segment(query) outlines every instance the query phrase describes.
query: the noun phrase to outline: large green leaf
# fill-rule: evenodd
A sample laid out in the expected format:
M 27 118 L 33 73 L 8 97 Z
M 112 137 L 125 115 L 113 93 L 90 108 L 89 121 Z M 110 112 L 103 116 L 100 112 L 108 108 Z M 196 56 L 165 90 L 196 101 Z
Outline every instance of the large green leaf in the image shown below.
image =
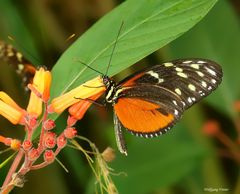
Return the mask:
M 240 27 L 238 19 L 230 5 L 227 1 L 220 1 L 203 21 L 199 23 L 196 27 L 177 40 L 170 44 L 170 48 L 169 53 L 172 58 L 195 57 L 199 57 L 208 58 L 213 60 L 217 62 L 222 66 L 223 70 L 223 79 L 222 83 L 215 93 L 207 98 L 210 103 L 224 112 L 226 112 L 232 115 L 234 114 L 233 105 L 234 100 L 238 99 L 240 91 L 239 82 L 240 84 L 240 78 L 239 74 L 240 70 L 239 60 L 240 42 Z
M 83 61 L 92 67 L 104 73 L 106 71 L 113 45 L 116 40 L 116 36 L 119 30 L 121 23 L 124 22 L 123 28 L 121 31 L 108 75 L 112 76 L 131 65 L 175 39 L 188 30 L 200 20 L 204 17 L 217 0 L 134 0 L 130 0 L 123 3 L 104 17 L 93 26 L 72 45 L 61 57 L 53 69 L 53 74 L 54 78 L 52 86 L 52 98 L 96 76 L 98 74 L 84 66 L 76 59 Z

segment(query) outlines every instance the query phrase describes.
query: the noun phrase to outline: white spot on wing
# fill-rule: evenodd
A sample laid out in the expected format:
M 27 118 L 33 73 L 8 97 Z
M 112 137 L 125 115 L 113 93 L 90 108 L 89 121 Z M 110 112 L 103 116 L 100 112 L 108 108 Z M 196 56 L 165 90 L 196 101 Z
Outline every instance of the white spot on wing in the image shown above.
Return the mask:
M 211 75 L 216 76 L 216 72 L 211 69 L 207 67 L 206 68 L 206 69 Z
M 21 53 L 17 52 L 16 56 L 17 56 L 18 61 L 22 62 L 22 57 L 23 57 Z
M 189 83 L 188 87 L 191 91 L 195 91 L 196 89 L 196 87 L 194 85 L 190 84 Z
M 181 90 L 178 88 L 176 88 L 175 91 L 178 95 L 181 95 Z
M 167 62 L 168 63 L 164 63 L 162 64 L 166 67 L 170 67 L 174 65 L 173 63 Z
M 24 69 L 24 65 L 22 64 L 18 64 L 18 70 L 21 71 Z
M 213 84 L 216 84 L 216 80 L 214 79 L 211 80 Z
M 204 74 L 202 72 L 198 71 L 196 71 L 197 73 L 200 77 L 204 77 Z
M 207 83 L 204 81 L 202 81 L 202 86 L 206 88 L 207 87 Z
M 172 102 L 176 105 L 177 105 L 177 103 L 174 99 Z
M 202 64 L 207 62 L 203 61 L 198 61 L 197 63 L 198 63 Z
M 191 64 L 190 66 L 195 69 L 199 69 L 199 64 Z
M 186 64 L 193 62 L 190 60 L 186 61 L 182 62 Z
M 191 103 L 192 103 L 192 100 L 189 96 L 188 98 L 188 102 Z
M 175 115 L 178 115 L 178 110 L 175 109 L 174 112 Z
M 158 79 L 158 83 L 162 83 L 164 80 L 165 79 L 161 79 L 159 76 L 159 74 L 151 70 L 151 71 L 146 72 L 151 75 L 153 77 L 157 79 Z
M 185 106 L 186 105 L 184 101 L 182 101 L 183 106 Z
M 183 70 L 184 69 L 177 67 L 174 69 L 178 72 L 183 72 Z
M 187 75 L 186 74 L 182 72 L 178 72 L 177 75 L 184 78 L 187 78 Z

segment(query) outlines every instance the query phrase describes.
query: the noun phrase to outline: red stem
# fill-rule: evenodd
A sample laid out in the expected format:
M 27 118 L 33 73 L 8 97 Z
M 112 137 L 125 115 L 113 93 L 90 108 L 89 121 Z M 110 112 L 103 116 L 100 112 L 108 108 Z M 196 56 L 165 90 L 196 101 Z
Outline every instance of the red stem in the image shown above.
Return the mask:
M 45 132 L 44 125 L 42 124 L 41 132 L 39 141 L 39 145 L 38 148 L 39 152 L 42 152 L 43 150 L 43 146 L 44 148 L 43 144 L 43 140 Z M 45 109 L 42 121 L 43 124 L 47 119 L 48 115 L 47 107 L 47 103 L 43 104 L 45 105 Z
M 5 187 L 7 190 L 7 187 L 12 178 L 13 175 L 18 167 L 20 162 L 21 162 L 21 160 L 24 155 L 24 151 L 21 149 L 20 149 L 13 162 L 9 170 L 4 182 L 2 186 L 2 193 L 4 193 Z

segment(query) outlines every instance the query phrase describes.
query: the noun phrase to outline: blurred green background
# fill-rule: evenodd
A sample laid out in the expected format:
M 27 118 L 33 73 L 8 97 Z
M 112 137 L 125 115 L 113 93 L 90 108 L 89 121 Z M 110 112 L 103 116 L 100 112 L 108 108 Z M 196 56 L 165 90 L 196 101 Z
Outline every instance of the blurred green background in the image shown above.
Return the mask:
M 218 193 L 240 194 L 240 179 L 239 164 L 227 154 L 221 154 L 220 150 L 229 151 L 218 139 L 209 137 L 202 132 L 203 125 L 209 120 L 213 119 L 219 122 L 223 132 L 235 142 L 237 138 L 236 125 L 240 118 L 233 105 L 239 98 L 240 92 L 240 67 L 239 63 L 240 59 L 240 4 L 238 0 L 219 0 L 206 17 L 185 34 L 168 45 L 115 76 L 117 81 L 143 67 L 179 58 L 192 57 L 198 57 L 211 59 L 222 65 L 224 74 L 223 82 L 217 92 L 185 112 L 183 119 L 167 134 L 158 138 L 150 139 L 137 138 L 126 132 L 129 156 L 125 157 L 116 152 L 116 159 L 110 165 L 116 173 L 125 172 L 128 176 L 122 175 L 112 176 L 120 194 L 153 194 L 192 193 L 197 194 L 210 193 L 210 189 L 218 189 Z M 122 1 L 112 0 L 72 0 L 64 1 L 49 0 L 39 1 L 35 0 L 29 1 L 25 0 L 19 1 L 0 1 L 0 39 L 7 40 L 8 35 L 13 36 L 16 41 L 16 45 L 35 66 L 43 65 L 51 69 L 61 55 L 76 38 L 66 41 L 69 36 L 74 33 L 78 37 L 94 24 L 97 20 L 117 6 Z M 84 157 L 80 152 L 67 148 L 61 153 L 59 158 L 68 169 L 69 173 L 65 172 L 57 162 L 41 170 L 31 172 L 26 176 L 27 181 L 23 188 L 17 188 L 11 193 L 54 193 L 63 194 L 78 193 L 89 194 L 94 193 L 95 185 L 94 176 Z M 113 130 L 112 111 L 111 107 L 103 108 L 92 106 L 82 121 L 78 123 L 79 134 L 87 137 L 96 144 L 101 152 L 109 145 L 116 148 Z M 24 107 L 27 102 L 27 96 L 20 85 L 20 79 L 12 68 L 0 61 L 0 89 L 6 92 Z M 22 128 L 13 126 L 3 118 L 0 118 L 1 135 L 22 139 L 24 135 Z M 0 171 L 0 181 L 2 182 L 11 163 Z M 1 154 L 0 161 L 3 161 L 9 155 Z M 59 124 L 62 118 L 58 118 Z M 4 146 L 0 145 L 2 150 Z

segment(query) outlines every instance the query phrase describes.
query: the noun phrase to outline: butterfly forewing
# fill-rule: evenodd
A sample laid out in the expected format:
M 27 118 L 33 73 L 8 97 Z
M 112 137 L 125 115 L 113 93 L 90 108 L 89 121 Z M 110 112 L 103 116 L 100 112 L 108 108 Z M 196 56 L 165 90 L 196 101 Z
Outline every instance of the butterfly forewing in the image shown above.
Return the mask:
M 18 52 L 17 50 L 13 48 L 13 46 L 2 41 L 0 41 L 0 60 L 2 60 L 6 62 L 8 64 L 14 67 L 17 73 L 22 77 L 24 86 L 25 86 L 25 89 L 27 89 L 26 85 L 29 83 L 31 83 L 36 70 L 34 66 L 25 58 L 23 57 L 22 53 Z
M 131 78 L 126 78 L 122 85 L 123 86 L 133 85 L 146 84 L 158 85 L 167 89 L 173 92 L 178 95 L 185 109 L 190 107 L 190 106 L 209 94 L 220 84 L 222 77 L 222 71 L 220 66 L 214 62 L 209 60 L 203 59 L 188 59 L 184 60 L 177 60 L 170 62 L 165 63 L 151 67 L 140 73 L 141 75 L 137 79 L 133 79 L 139 75 L 137 74 Z M 133 80 L 135 80 L 131 82 L 125 80 Z
M 123 126 L 135 134 L 146 137 L 152 137 L 161 134 L 170 128 L 182 115 L 183 111 L 212 92 L 220 84 L 222 77 L 222 71 L 220 66 L 213 61 L 202 59 L 188 59 L 184 60 L 178 60 L 154 66 L 124 79 L 117 87 L 121 87 L 121 92 L 119 95 L 118 103 L 114 107 L 116 113 Z M 146 110 L 146 102 L 150 102 L 157 106 L 152 110 Z M 138 105 L 130 105 L 138 101 Z M 127 99 L 134 99 L 131 101 L 125 99 Z

